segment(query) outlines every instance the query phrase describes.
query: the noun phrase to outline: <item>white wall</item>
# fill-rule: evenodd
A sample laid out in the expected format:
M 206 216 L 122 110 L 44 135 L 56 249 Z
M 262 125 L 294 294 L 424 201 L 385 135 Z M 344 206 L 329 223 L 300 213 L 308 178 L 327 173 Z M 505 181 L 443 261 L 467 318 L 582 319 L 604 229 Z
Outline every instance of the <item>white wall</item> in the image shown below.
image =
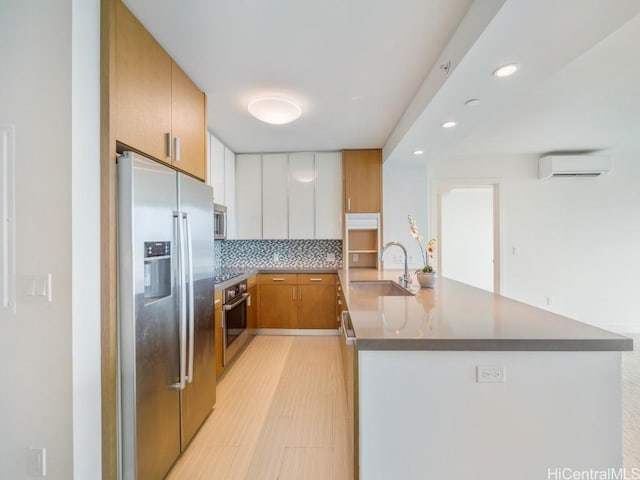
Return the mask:
M 635 154 L 618 154 L 613 156 L 613 170 L 608 176 L 592 179 L 570 179 L 538 180 L 537 175 L 537 156 L 523 156 L 444 158 L 429 164 L 430 191 L 434 190 L 439 181 L 454 179 L 498 179 L 500 186 L 502 243 L 501 256 L 501 282 L 502 294 L 596 326 L 623 333 L 640 331 L 640 302 L 636 301 L 640 264 L 640 161 Z M 435 218 L 435 211 L 430 209 L 430 222 Z M 518 255 L 513 255 L 513 247 L 517 247 Z M 551 305 L 547 305 L 547 297 L 551 297 Z
M 47 447 L 47 479 L 96 478 L 100 477 L 99 380 L 99 311 L 96 307 L 99 243 L 95 226 L 99 220 L 97 178 L 96 124 L 98 84 L 95 68 L 98 56 L 95 35 L 98 1 L 84 2 L 82 8 L 71 0 L 51 2 L 26 2 L 22 0 L 4 0 L 0 5 L 0 43 L 3 47 L 3 66 L 0 72 L 0 123 L 15 125 L 16 256 L 17 288 L 16 315 L 0 318 L 0 464 L 0 478 L 15 479 L 26 478 L 26 447 Z M 39 276 L 52 273 L 52 301 L 25 296 L 25 281 L 30 276 Z M 80 36 L 73 39 L 75 45 L 83 48 L 74 52 L 74 58 L 85 64 L 72 71 L 72 18 Z M 72 256 L 72 242 L 91 240 L 93 245 Z M 72 77 L 83 85 L 82 90 L 74 90 L 72 111 Z M 71 203 L 77 194 L 83 204 Z M 74 454 L 78 459 L 74 473 Z M 75 133 L 88 136 L 83 139 Z
M 100 276 L 100 67 L 100 0 L 73 0 L 72 73 L 72 304 L 73 418 L 73 463 L 75 479 L 99 479 L 101 475 L 101 439 Z
M 428 193 L 427 170 L 425 165 L 415 166 L 398 166 L 385 163 L 383 167 L 383 244 L 392 241 L 396 241 L 406 246 L 410 260 L 410 269 L 417 269 L 424 266 L 420 249 L 415 239 L 411 236 L 407 219 L 408 214 L 413 215 L 416 220 L 419 231 L 425 238 L 425 244 L 431 237 L 428 227 L 427 219 Z M 384 260 L 385 269 L 402 268 L 403 264 L 401 250 L 396 247 L 392 247 L 385 253 Z

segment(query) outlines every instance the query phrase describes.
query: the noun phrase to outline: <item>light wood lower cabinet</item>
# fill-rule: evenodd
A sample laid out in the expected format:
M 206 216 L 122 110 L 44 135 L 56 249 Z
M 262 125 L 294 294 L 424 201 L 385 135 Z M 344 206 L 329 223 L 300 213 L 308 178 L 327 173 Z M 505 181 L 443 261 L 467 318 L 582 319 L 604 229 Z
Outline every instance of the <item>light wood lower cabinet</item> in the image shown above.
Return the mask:
M 222 319 L 222 290 L 215 293 L 214 300 L 214 306 L 215 344 L 215 364 L 216 378 L 221 375 L 223 368 L 223 342 Z
M 254 335 L 257 327 L 258 309 L 258 300 L 257 287 L 254 283 L 254 286 L 248 288 L 247 292 L 249 296 L 247 307 L 247 328 L 250 335 Z
M 261 274 L 258 279 L 259 289 L 258 328 L 303 329 L 331 329 L 336 328 L 336 305 L 335 292 L 336 275 L 332 274 L 311 275 L 301 274 L 293 274 L 277 275 Z

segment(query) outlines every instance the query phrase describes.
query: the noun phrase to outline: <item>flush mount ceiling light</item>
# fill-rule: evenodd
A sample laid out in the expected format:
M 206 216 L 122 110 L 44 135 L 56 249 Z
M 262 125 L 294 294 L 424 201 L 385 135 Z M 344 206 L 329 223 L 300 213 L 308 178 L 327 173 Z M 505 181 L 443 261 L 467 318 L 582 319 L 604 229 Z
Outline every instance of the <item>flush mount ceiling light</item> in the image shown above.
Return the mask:
M 288 99 L 281 97 L 270 96 L 268 97 L 259 97 L 252 100 L 248 105 L 248 109 L 249 113 L 259 120 L 263 122 L 275 125 L 280 125 L 292 122 L 300 117 L 302 112 L 300 106 Z
M 417 156 L 417 155 L 421 155 L 425 153 L 423 152 L 425 151 L 417 149 L 419 150 L 417 150 L 413 151 L 413 154 Z
M 507 64 L 500 67 L 493 72 L 493 75 L 500 78 L 505 77 L 507 77 L 514 74 L 519 69 L 519 65 L 514 63 L 515 64 Z
M 442 129 L 443 128 L 452 128 L 456 126 L 458 124 L 454 121 L 448 121 L 441 124 Z

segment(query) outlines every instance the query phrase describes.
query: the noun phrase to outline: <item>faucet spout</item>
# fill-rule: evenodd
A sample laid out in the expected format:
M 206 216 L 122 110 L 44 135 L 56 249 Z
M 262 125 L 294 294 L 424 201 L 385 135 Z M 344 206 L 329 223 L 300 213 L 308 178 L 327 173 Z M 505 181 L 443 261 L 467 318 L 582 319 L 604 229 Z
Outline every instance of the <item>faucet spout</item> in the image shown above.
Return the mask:
M 388 248 L 392 246 L 396 246 L 400 248 L 403 252 L 404 256 L 404 273 L 402 277 L 400 277 L 400 282 L 402 286 L 406 288 L 409 283 L 411 282 L 411 278 L 408 272 L 408 257 L 406 248 L 402 244 L 398 242 L 389 242 L 384 245 L 382 250 L 380 254 L 380 261 L 382 261 L 385 252 Z

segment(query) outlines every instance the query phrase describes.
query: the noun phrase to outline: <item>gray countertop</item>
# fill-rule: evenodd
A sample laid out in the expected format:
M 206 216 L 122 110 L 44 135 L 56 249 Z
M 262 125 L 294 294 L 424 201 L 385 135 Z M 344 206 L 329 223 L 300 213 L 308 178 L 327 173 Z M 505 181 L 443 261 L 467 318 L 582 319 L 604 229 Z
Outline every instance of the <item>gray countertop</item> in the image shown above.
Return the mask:
M 416 282 L 409 288 L 416 295 L 410 296 L 374 296 L 348 286 L 350 281 L 397 280 L 402 271 L 392 270 L 352 269 L 338 273 L 356 336 L 356 345 L 359 350 L 491 350 L 514 351 L 522 350 L 535 351 L 627 351 L 633 349 L 633 342 L 629 338 L 514 300 L 446 278 L 439 277 L 436 289 L 420 289 Z
M 241 270 L 241 275 L 232 278 L 215 286 L 217 292 L 244 280 L 253 275 L 261 273 L 259 274 L 335 274 L 339 271 L 334 268 L 293 268 L 289 267 L 277 268 L 233 267 L 233 270 L 240 272 Z

